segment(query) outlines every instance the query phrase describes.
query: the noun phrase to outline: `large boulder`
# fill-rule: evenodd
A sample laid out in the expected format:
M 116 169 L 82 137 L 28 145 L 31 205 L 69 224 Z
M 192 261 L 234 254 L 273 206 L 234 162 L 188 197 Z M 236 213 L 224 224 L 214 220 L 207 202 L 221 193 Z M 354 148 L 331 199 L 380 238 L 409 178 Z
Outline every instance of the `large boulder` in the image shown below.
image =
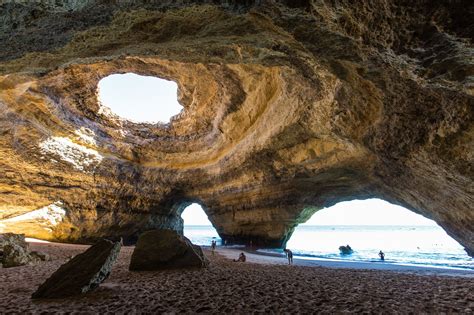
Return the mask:
M 43 298 L 62 298 L 85 293 L 96 288 L 110 275 L 112 267 L 118 256 L 121 246 L 121 242 L 114 242 L 103 239 L 92 246 L 83 253 L 78 255 L 63 265 L 46 280 L 32 295 L 32 299 Z
M 144 271 L 168 269 L 194 267 L 200 268 L 207 266 L 207 260 L 199 246 L 192 244 L 190 240 L 173 230 L 162 229 L 164 230 L 153 230 L 145 232 L 140 235 L 131 259 L 129 269 L 133 271 Z
M 0 261 L 2 265 L 6 268 L 26 265 L 34 263 L 48 258 L 46 254 L 41 253 L 37 252 L 30 252 L 28 244 L 25 240 L 25 234 L 4 233 L 6 234 L 0 234 Z

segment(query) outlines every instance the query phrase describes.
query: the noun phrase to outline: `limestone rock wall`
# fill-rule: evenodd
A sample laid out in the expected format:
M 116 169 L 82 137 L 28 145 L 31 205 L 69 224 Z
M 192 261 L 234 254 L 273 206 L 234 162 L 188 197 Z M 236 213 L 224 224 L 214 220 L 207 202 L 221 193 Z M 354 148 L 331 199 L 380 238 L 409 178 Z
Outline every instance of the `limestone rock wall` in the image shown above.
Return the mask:
M 305 221 L 317 210 L 344 200 L 378 197 L 396 203 L 435 220 L 472 255 L 474 250 L 473 120 L 474 96 L 474 7 L 470 1 L 425 2 L 373 1 L 91 1 L 22 2 L 2 1 L 0 8 L 0 228 L 52 239 L 81 242 L 118 234 L 133 242 L 141 231 L 162 226 L 182 231 L 181 211 L 188 202 L 201 202 L 220 235 L 230 241 L 279 246 L 284 244 L 297 224 Z M 97 82 L 109 74 L 129 72 L 177 81 L 183 111 L 168 124 L 150 125 L 123 121 L 101 107 L 97 100 Z

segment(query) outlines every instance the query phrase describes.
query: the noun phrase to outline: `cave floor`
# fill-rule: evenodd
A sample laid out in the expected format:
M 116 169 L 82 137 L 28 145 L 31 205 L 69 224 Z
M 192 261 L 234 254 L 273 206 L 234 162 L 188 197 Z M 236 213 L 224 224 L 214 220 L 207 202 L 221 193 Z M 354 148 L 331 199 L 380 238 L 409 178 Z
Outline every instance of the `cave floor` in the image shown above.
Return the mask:
M 31 243 L 31 249 L 49 253 L 53 260 L 33 266 L 0 269 L 0 313 L 40 313 L 44 312 L 91 313 L 196 313 L 252 313 L 256 312 L 275 313 L 287 312 L 296 313 L 319 312 L 323 313 L 356 312 L 395 312 L 406 313 L 421 312 L 436 313 L 441 312 L 470 313 L 474 311 L 474 278 L 418 275 L 376 270 L 332 269 L 331 268 L 243 263 L 235 263 L 225 257 L 205 251 L 210 260 L 210 268 L 202 270 L 182 270 L 155 272 L 129 272 L 127 267 L 134 247 L 124 247 L 109 279 L 96 290 L 79 297 L 57 300 L 32 301 L 30 297 L 37 286 L 70 257 L 83 251 L 87 246 L 79 245 Z

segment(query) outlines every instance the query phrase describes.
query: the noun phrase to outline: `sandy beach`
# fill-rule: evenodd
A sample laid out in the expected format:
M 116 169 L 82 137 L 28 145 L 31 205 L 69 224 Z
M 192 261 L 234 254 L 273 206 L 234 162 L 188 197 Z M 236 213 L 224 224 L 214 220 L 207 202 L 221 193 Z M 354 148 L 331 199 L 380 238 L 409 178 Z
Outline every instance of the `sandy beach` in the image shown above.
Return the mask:
M 83 251 L 89 246 L 49 243 L 30 243 L 31 249 L 46 252 L 52 256 L 52 260 L 37 265 L 0 269 L 0 313 L 97 313 L 133 314 L 138 313 L 268 313 L 326 313 L 353 312 L 398 313 L 418 312 L 436 313 L 441 312 L 474 313 L 474 279 L 471 273 L 424 270 L 416 268 L 392 268 L 386 264 L 384 268 L 374 269 L 354 265 L 336 266 L 328 262 L 323 267 L 317 263 L 295 260 L 295 265 L 289 267 L 283 258 L 247 253 L 248 260 L 245 264 L 232 262 L 231 258 L 236 258 L 241 249 L 219 248 L 214 256 L 205 248 L 205 253 L 210 261 L 209 268 L 200 270 L 180 270 L 153 272 L 128 272 L 128 265 L 134 247 L 124 247 L 110 277 L 97 290 L 78 297 L 56 300 L 31 301 L 30 296 L 45 279 L 70 257 Z

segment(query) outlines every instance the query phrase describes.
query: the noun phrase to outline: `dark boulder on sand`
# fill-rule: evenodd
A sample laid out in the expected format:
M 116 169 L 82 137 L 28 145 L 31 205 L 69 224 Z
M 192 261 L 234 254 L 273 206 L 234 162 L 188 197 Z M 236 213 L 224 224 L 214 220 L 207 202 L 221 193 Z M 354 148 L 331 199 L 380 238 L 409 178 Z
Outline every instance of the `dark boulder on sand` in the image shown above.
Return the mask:
M 96 288 L 110 275 L 112 267 L 118 256 L 121 246 L 121 242 L 113 242 L 105 239 L 96 243 L 83 253 L 76 256 L 63 265 L 46 280 L 37 290 L 32 296 L 33 299 L 44 298 L 62 298 L 85 293 Z
M 168 269 L 194 267 L 200 268 L 207 266 L 207 260 L 199 246 L 192 244 L 190 240 L 173 230 L 162 229 L 164 230 L 154 230 L 148 231 L 140 235 L 131 259 L 129 269 L 133 271 L 146 271 Z

